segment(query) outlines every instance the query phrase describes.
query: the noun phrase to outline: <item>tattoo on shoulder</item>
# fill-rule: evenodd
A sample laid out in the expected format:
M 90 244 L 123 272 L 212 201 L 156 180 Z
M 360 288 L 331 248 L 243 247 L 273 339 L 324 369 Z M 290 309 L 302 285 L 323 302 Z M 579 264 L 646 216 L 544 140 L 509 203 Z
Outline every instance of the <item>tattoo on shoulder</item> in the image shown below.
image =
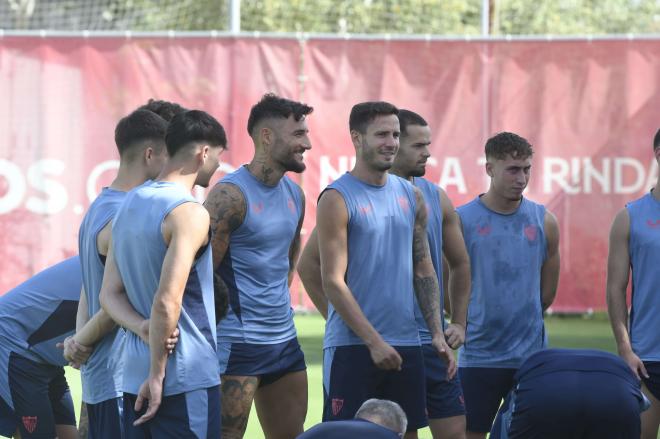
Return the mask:
M 209 212 L 210 218 L 210 225 L 212 233 L 212 250 L 214 267 L 218 267 L 221 262 L 228 247 L 231 233 L 235 230 L 243 223 L 246 213 L 246 203 L 242 193 L 236 186 L 229 184 L 220 184 L 214 188 L 205 202 L 204 205 Z
M 246 211 L 246 203 L 242 193 L 238 188 L 230 184 L 221 184 L 210 194 L 204 205 L 209 212 L 211 219 L 211 225 L 213 230 L 232 232 L 241 225 L 245 217 Z

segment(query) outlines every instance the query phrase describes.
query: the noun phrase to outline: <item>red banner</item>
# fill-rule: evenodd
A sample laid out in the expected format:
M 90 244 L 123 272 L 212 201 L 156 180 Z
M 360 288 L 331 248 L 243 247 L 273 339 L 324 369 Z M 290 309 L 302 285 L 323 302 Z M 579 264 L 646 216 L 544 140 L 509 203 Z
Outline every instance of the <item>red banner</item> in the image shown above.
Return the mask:
M 351 167 L 354 154 L 348 132 L 348 115 L 353 104 L 363 100 L 384 99 L 422 114 L 429 121 L 433 134 L 432 155 L 426 176 L 445 187 L 457 207 L 487 189 L 488 182 L 483 169 L 483 146 L 487 137 L 501 130 L 514 131 L 529 139 L 536 149 L 528 197 L 546 204 L 560 221 L 562 268 L 558 297 L 553 308 L 561 312 L 603 308 L 608 228 L 617 210 L 652 187 L 659 173 L 652 155 L 651 139 L 658 127 L 657 110 L 660 106 L 660 40 L 580 41 L 501 41 L 485 42 L 312 39 L 302 43 L 295 39 L 216 38 L 72 38 L 0 37 L 0 213 L 0 291 L 5 291 L 42 268 L 76 252 L 78 223 L 100 187 L 110 182 L 118 162 L 112 134 L 118 119 L 151 97 L 176 101 L 187 107 L 204 109 L 218 118 L 227 129 L 230 145 L 222 171 L 226 172 L 249 160 L 253 150 L 245 129 L 249 109 L 264 92 L 271 91 L 312 104 L 316 110 L 309 119 L 313 148 L 307 155 L 308 169 L 300 178 L 308 199 L 305 231 L 313 228 L 318 191 Z M 304 294 L 295 287 L 292 300 L 295 305 L 312 306 Z

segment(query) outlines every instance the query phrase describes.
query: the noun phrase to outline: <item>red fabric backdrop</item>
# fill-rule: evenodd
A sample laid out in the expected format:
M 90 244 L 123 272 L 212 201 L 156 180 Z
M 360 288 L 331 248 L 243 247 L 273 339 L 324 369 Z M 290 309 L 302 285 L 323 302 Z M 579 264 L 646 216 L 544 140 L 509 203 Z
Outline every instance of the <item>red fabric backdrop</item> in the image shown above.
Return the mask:
M 629 200 L 640 196 L 657 181 L 658 169 L 652 157 L 651 139 L 660 124 L 656 113 L 660 105 L 660 40 L 624 41 L 504 41 L 482 42 L 312 39 L 302 43 L 295 39 L 207 38 L 74 38 L 0 37 L 0 291 L 5 291 L 37 271 L 77 251 L 77 227 L 92 198 L 113 177 L 117 156 L 113 142 L 114 126 L 118 119 L 151 97 L 176 101 L 187 107 L 208 110 L 226 126 L 231 144 L 221 174 L 249 160 L 253 151 L 245 129 L 249 108 L 264 92 L 271 91 L 312 104 L 316 110 L 309 120 L 313 148 L 307 155 L 308 170 L 299 179 L 308 197 L 306 231 L 314 225 L 316 197 L 322 188 L 350 167 L 354 154 L 346 126 L 351 105 L 363 100 L 383 99 L 418 112 L 429 121 L 433 133 L 432 160 L 426 176 L 445 187 L 456 206 L 467 201 L 488 188 L 482 163 L 484 141 L 493 133 L 508 129 L 529 138 L 536 150 L 528 196 L 547 205 L 560 221 L 562 266 L 559 295 L 553 308 L 561 312 L 603 308 L 608 227 L 616 211 Z M 291 302 L 304 307 L 312 306 L 296 282 Z

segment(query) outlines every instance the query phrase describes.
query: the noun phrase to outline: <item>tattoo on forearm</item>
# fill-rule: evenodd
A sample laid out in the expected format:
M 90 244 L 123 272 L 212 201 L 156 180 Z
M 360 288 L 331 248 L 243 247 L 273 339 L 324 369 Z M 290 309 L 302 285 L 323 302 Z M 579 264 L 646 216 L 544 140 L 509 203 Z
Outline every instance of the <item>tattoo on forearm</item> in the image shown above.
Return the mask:
M 429 331 L 434 335 L 442 332 L 440 324 L 439 288 L 436 276 L 420 277 L 414 276 L 414 286 L 415 292 L 421 312 L 427 324 Z
M 415 264 L 423 260 L 430 255 L 430 251 L 426 232 L 425 227 L 420 231 L 416 225 L 413 237 L 413 263 Z
M 426 228 L 427 228 L 427 218 L 428 214 L 426 208 L 426 204 L 420 191 L 416 189 L 416 199 L 417 205 L 415 221 L 413 233 L 413 263 L 416 264 L 427 257 L 430 257 L 430 253 Z
M 78 429 L 78 434 L 80 439 L 88 439 L 88 431 L 89 427 L 88 422 L 87 405 L 82 401 L 81 406 L 80 415 Z
M 223 377 L 221 387 L 222 391 L 221 412 L 221 418 L 223 435 L 230 433 L 240 433 L 241 438 L 246 429 L 253 398 L 258 385 L 258 378 L 254 377 L 246 377 L 242 379 Z

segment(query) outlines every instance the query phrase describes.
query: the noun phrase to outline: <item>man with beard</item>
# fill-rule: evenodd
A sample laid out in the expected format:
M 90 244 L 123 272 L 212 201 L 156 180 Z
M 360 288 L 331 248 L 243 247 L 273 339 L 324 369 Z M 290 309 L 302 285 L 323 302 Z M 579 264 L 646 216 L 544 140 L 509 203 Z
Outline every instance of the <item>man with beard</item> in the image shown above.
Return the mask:
M 427 233 L 427 211 L 421 191 L 404 179 L 388 173 L 398 152 L 400 130 L 397 107 L 385 102 L 363 102 L 352 107 L 349 122 L 351 138 L 356 151 L 356 166 L 334 182 L 321 194 L 317 212 L 317 228 L 323 289 L 329 301 L 324 347 L 324 421 L 351 419 L 365 399 L 376 397 L 395 401 L 402 407 L 408 418 L 406 438 L 416 438 L 416 430 L 426 424 L 423 356 L 415 316 L 415 296 L 429 332 L 435 354 L 443 358 L 447 366 L 447 378 L 453 378 L 456 366 L 453 354 L 445 341 L 440 318 L 440 291 L 429 248 Z
M 253 401 L 265 436 L 271 438 L 291 438 L 302 432 L 307 409 L 307 377 L 304 357 L 298 342 L 291 309 L 289 288 L 300 247 L 300 231 L 304 216 L 305 201 L 303 190 L 284 174 L 289 171 L 300 173 L 304 171 L 303 153 L 311 148 L 306 119 L 313 109 L 306 105 L 267 93 L 251 110 L 246 129 L 254 142 L 255 153 L 251 162 L 221 180 L 212 190 L 204 204 L 211 214 L 213 257 L 216 273 L 220 274 L 229 294 L 228 316 L 218 325 L 218 354 L 222 376 L 222 435 L 230 439 L 243 437 Z

